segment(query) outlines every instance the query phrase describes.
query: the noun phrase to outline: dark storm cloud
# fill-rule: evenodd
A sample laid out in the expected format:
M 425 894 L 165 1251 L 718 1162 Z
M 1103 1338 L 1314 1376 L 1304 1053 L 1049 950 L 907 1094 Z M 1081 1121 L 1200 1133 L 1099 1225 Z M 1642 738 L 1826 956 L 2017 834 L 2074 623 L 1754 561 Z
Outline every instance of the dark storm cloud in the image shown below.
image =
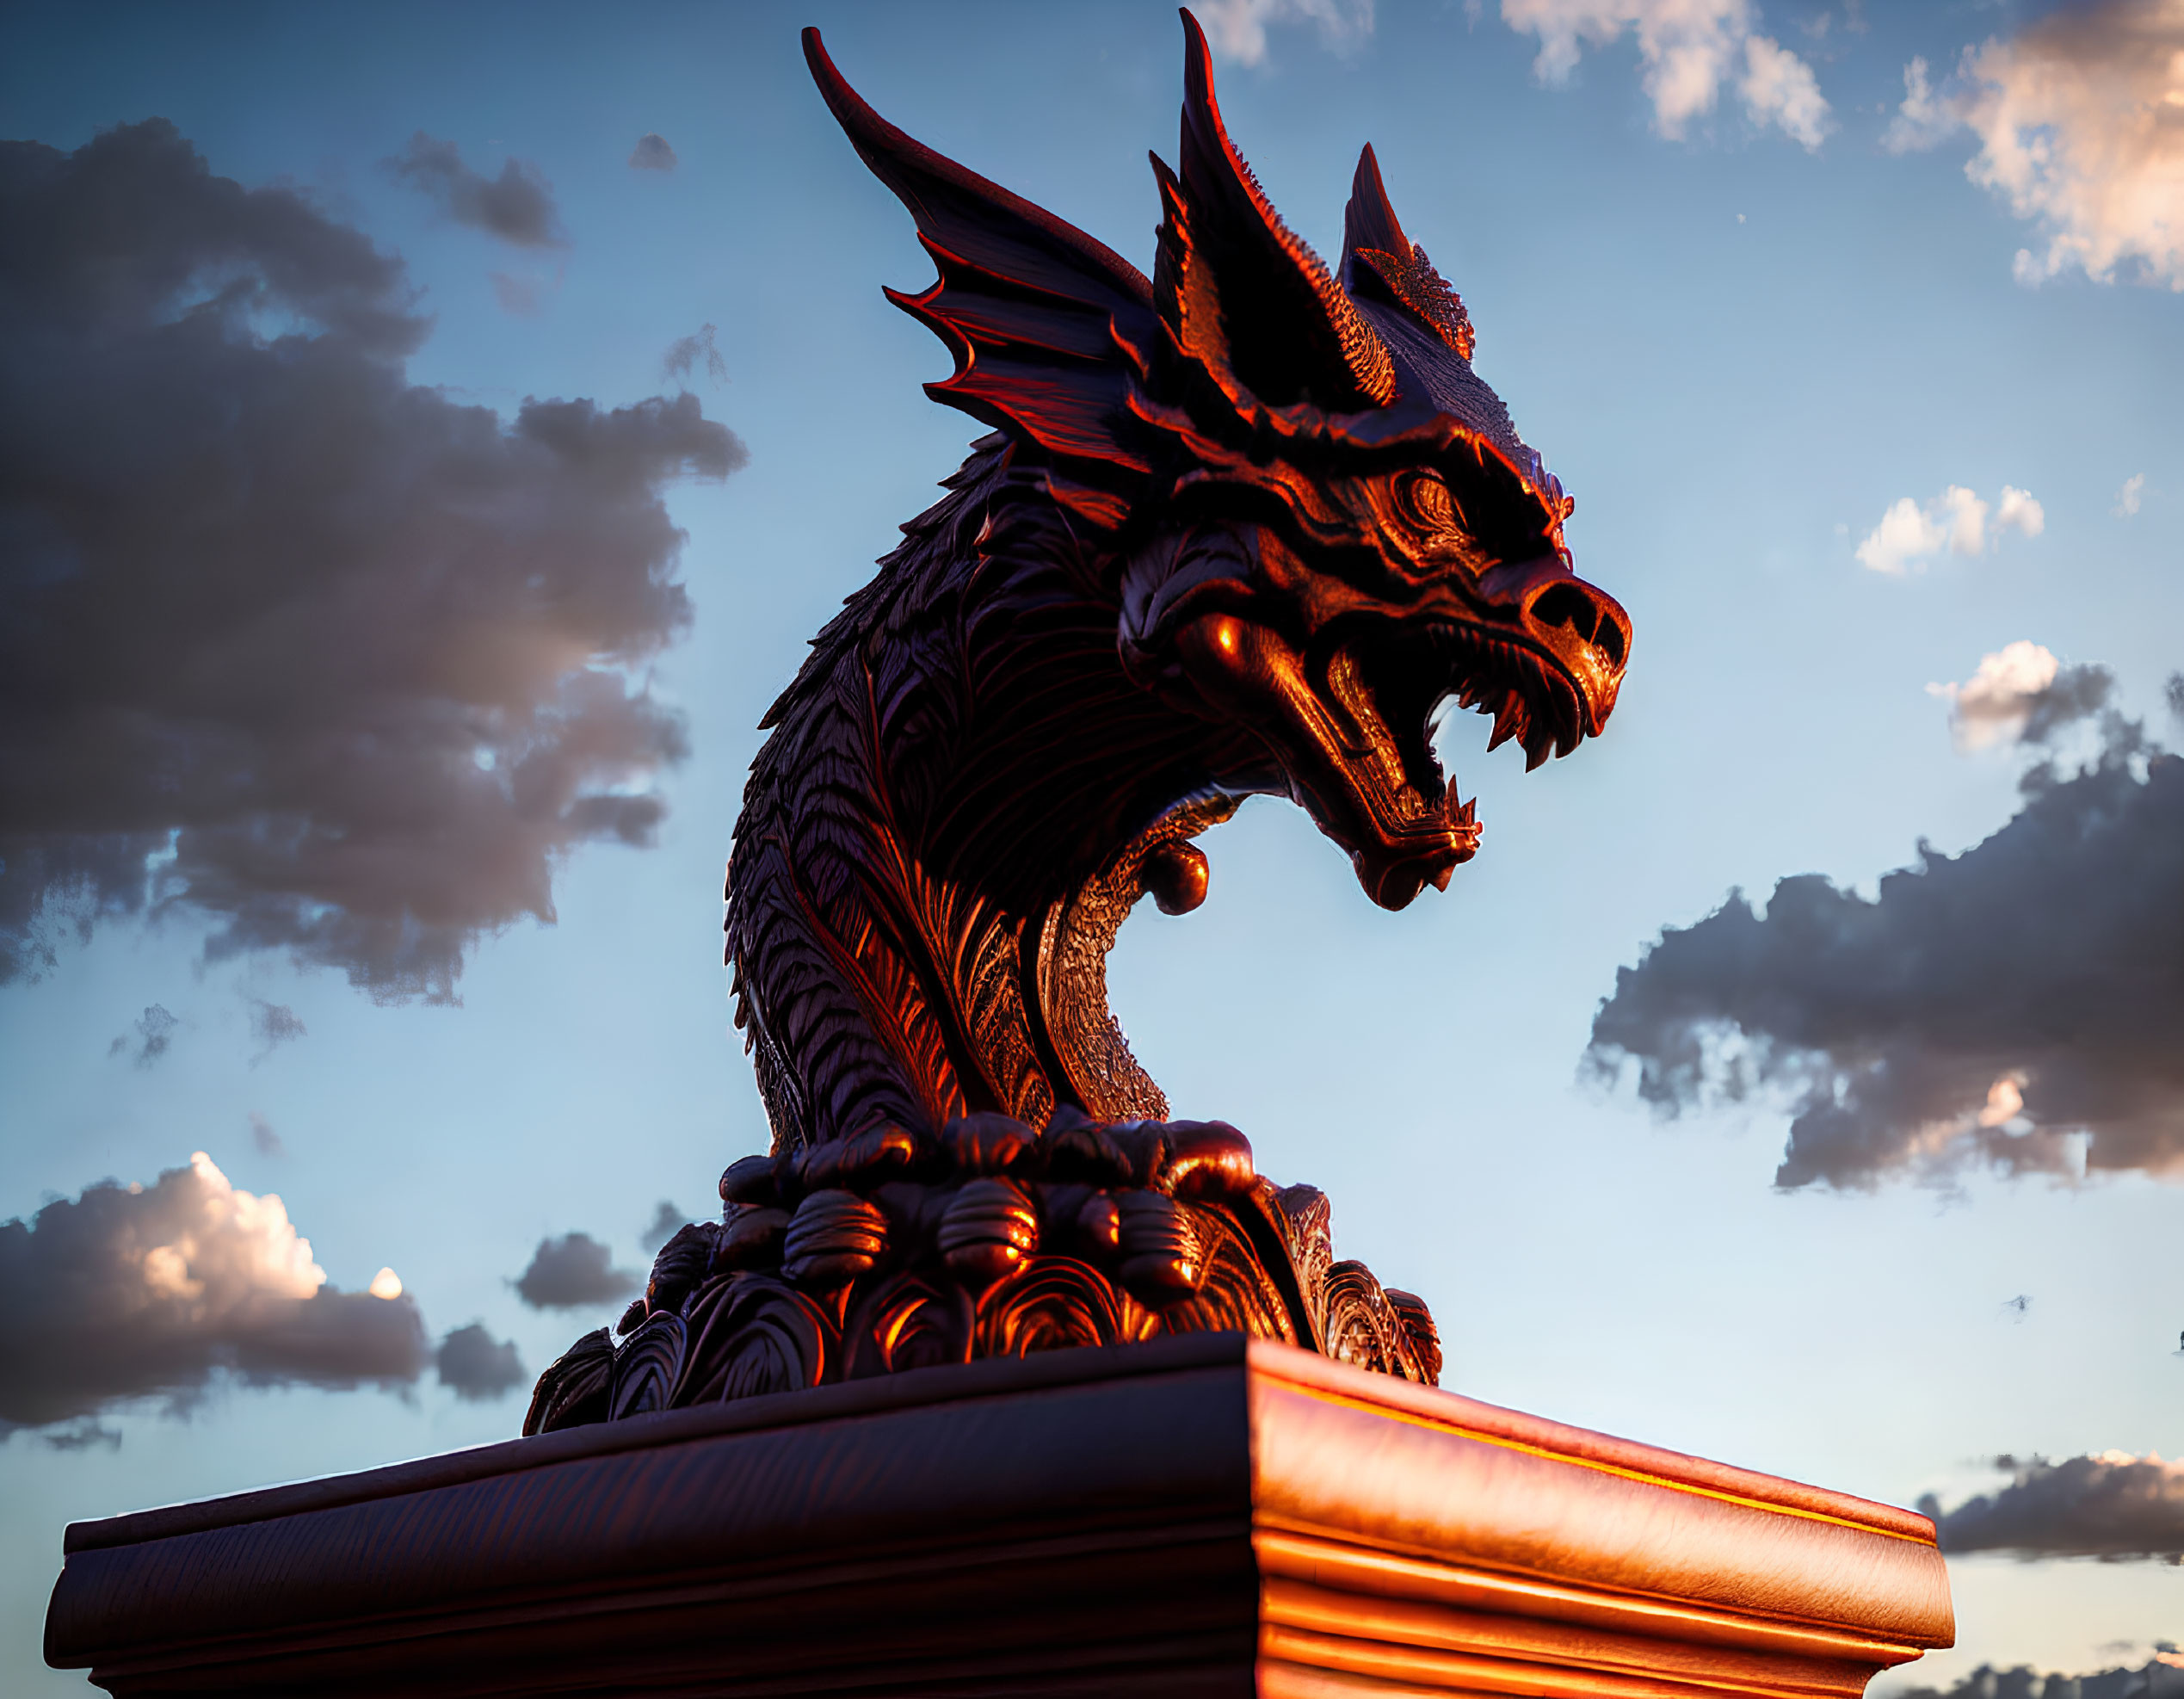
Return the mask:
M 648 1253 L 657 1253 L 690 1219 L 672 1202 L 663 1199 L 657 1203 L 652 1220 L 639 1238 L 639 1246 Z
M 632 1296 L 639 1289 L 639 1281 L 632 1272 L 613 1266 L 608 1247 L 578 1231 L 560 1237 L 541 1239 L 526 1271 L 512 1283 L 524 1302 L 536 1308 L 575 1308 L 608 1303 Z
M 171 1047 L 172 1035 L 180 1022 L 164 1006 L 156 1004 L 146 1008 L 129 1032 L 114 1037 L 108 1048 L 109 1056 L 132 1053 L 136 1066 L 147 1069 L 163 1057 Z
M 1918 1509 L 1936 1521 L 1941 1548 L 1950 1554 L 2002 1550 L 2027 1557 L 2085 1556 L 2112 1560 L 2157 1559 L 2184 1563 L 2184 1463 L 2110 1452 L 2052 1461 L 2000 1456 L 1994 1464 L 2014 1477 L 2008 1486 L 1944 1512 L 1932 1496 L 1921 1499 Z
M 2068 777 L 2045 761 L 2025 777 L 2022 810 L 1993 837 L 1954 857 L 1925 851 L 1918 866 L 1887 874 L 1874 901 L 1810 874 L 1780 880 L 1762 916 L 1739 893 L 1697 925 L 1668 929 L 1635 967 L 1625 967 L 1594 1022 L 1589 1062 L 1610 1078 L 1635 1058 L 1641 1097 L 1665 1113 L 1768 1085 L 1789 1089 L 1798 1100 L 1778 1185 L 1864 1186 L 1893 1173 L 1940 1174 L 1981 1160 L 2005 1172 L 2074 1172 L 2080 1146 L 2089 1170 L 2168 1171 L 2184 1165 L 2184 760 L 2147 744 L 2139 726 L 2107 713 L 2100 759 Z
M 102 1447 L 110 1451 L 119 1449 L 122 1436 L 120 1430 L 89 1418 L 85 1418 L 68 1426 L 49 1430 L 40 1436 L 51 1449 L 65 1452 L 85 1451 L 96 1447 Z
M 511 316 L 527 317 L 537 316 L 543 311 L 546 287 L 542 280 L 497 271 L 488 274 L 497 305 Z
M 707 322 L 698 331 L 675 340 L 666 351 L 662 366 L 662 379 L 686 385 L 701 366 L 706 374 L 715 385 L 725 381 L 728 374 L 725 362 L 717 346 L 717 327 Z
M 160 1394 L 182 1406 L 224 1371 L 250 1382 L 349 1387 L 368 1381 L 395 1387 L 416 1381 L 428 1357 L 424 1333 L 415 1302 L 405 1295 L 390 1301 L 330 1288 L 276 1198 L 238 1191 L 201 1153 L 145 1189 L 107 1181 L 40 1208 L 33 1221 L 0 1222 L 0 1430 L 79 1420 L 116 1403 Z
M 2115 681 L 2107 669 L 2095 665 L 2062 666 L 2046 648 L 2021 639 L 1983 658 L 1973 677 L 1961 684 L 1929 684 L 1928 692 L 1950 701 L 1953 733 L 1959 750 L 1971 751 L 2006 743 L 2046 744 L 2068 727 L 2097 714 L 2106 707 Z
M 2111 670 L 2097 664 L 2081 664 L 2060 669 L 2050 685 L 2025 697 L 2025 723 L 2019 738 L 2027 744 L 2049 744 L 2065 728 L 2095 716 L 2107 707 L 2115 683 Z
M 670 172 L 676 169 L 678 160 L 675 151 L 664 138 L 657 133 L 646 133 L 637 140 L 627 163 L 632 169 Z
M 252 1064 L 262 1061 L 280 1045 L 308 1036 L 308 1029 L 292 1007 L 255 998 L 250 999 L 252 1035 L 261 1047 Z
M 439 1380 L 466 1401 L 486 1401 L 499 1398 L 524 1381 L 527 1374 L 513 1341 L 496 1341 L 481 1324 L 474 1323 L 450 1331 L 442 1341 L 435 1356 Z
M 2184 1659 L 2177 1658 L 2169 1642 L 2157 1641 L 2155 1646 L 2161 1655 L 2140 1668 L 2116 1667 L 2083 1675 L 2039 1672 L 2026 1665 L 1998 1670 L 1984 1664 L 1948 1689 L 1922 1687 L 1902 1690 L 1897 1699 L 2184 1699 Z
M 484 231 L 514 245 L 529 248 L 566 247 L 550 183 L 534 164 L 513 158 L 505 161 L 499 176 L 489 178 L 467 165 L 454 141 L 435 139 L 418 130 L 402 152 L 382 162 L 393 176 L 427 195 L 454 222 Z
M 687 626 L 690 603 L 674 574 L 682 542 L 660 494 L 679 475 L 722 478 L 743 462 L 743 446 L 686 393 L 609 411 L 588 401 L 526 400 L 513 423 L 405 382 L 403 358 L 425 335 L 400 263 L 287 188 L 248 189 L 214 176 L 172 126 L 157 120 L 105 133 L 71 156 L 33 143 L 0 143 L 0 981 L 51 966 L 59 937 L 108 917 L 192 909 L 214 922 L 208 956 L 269 948 L 340 968 L 377 997 L 448 997 L 474 939 L 526 915 L 551 920 L 555 862 L 585 840 L 648 843 L 663 808 L 647 782 L 685 751 L 682 722 L 628 676 Z

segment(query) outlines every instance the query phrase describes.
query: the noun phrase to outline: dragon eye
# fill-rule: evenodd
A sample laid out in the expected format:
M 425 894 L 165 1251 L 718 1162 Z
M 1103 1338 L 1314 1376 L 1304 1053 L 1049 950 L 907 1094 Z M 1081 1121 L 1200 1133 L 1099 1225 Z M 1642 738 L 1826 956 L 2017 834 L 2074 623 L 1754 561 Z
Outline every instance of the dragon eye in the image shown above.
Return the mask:
M 1445 481 L 1430 473 L 1413 473 L 1405 475 L 1398 487 L 1398 498 L 1406 517 L 1429 532 L 1453 528 L 1459 522 L 1453 500 Z

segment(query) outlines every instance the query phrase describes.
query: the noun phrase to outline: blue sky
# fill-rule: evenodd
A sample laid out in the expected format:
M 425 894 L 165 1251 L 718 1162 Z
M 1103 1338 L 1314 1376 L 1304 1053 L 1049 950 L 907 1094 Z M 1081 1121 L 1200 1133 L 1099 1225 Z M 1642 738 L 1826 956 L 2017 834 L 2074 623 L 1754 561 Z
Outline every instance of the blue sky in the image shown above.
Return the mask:
M 1243 1127 L 1265 1173 L 1328 1190 L 1342 1250 L 1433 1304 L 1455 1391 L 1899 1503 L 1995 1490 L 1991 1458 L 2184 1452 L 2178 1177 L 2152 1163 L 2079 1177 L 1900 1162 L 1841 1186 L 1775 1187 L 1792 1105 L 1780 1087 L 1667 1120 L 1580 1071 L 1595 1010 L 1658 936 L 1806 872 L 1872 896 L 1886 871 L 1979 843 L 2017 813 L 2027 750 L 2005 683 L 1946 698 L 2013 642 L 2113 673 L 2113 703 L 2174 744 L 2162 683 L 2184 664 L 2184 239 L 2175 130 L 2133 123 L 2184 102 L 2184 59 L 2118 46 L 2132 26 L 2184 54 L 2176 6 L 1887 5 L 1698 4 L 1709 30 L 1678 38 L 1644 0 L 1508 0 L 1507 6 L 1293 4 L 1211 10 L 1229 128 L 1291 226 L 1330 254 L 1360 144 L 1372 141 L 1404 225 L 1462 293 L 1479 332 L 1476 363 L 1573 495 L 1576 565 L 1632 615 L 1633 665 L 1608 734 L 1534 775 L 1462 717 L 1441 749 L 1488 830 L 1447 893 L 1384 914 L 1298 810 L 1261 800 L 1210 838 L 1212 897 L 1189 917 L 1137 916 L 1110 969 L 1115 1009 L 1177 1111 Z M 929 279 L 902 208 L 861 168 L 808 83 L 796 30 L 817 22 L 850 82 L 904 129 L 1149 265 L 1157 205 L 1144 151 L 1174 152 L 1181 40 L 1169 8 L 768 7 L 18 8 L 0 24 L 0 134 L 72 152 L 112 125 L 168 118 L 221 178 L 290 187 L 403 262 L 430 328 L 406 376 L 510 419 L 530 396 L 625 407 L 683 388 L 749 448 L 740 469 L 665 485 L 692 618 L 638 669 L 688 726 L 689 757 L 656 775 L 667 811 L 651 848 L 582 843 L 552 858 L 553 925 L 523 918 L 476 940 L 449 1004 L 379 1000 L 278 948 L 207 960 L 200 911 L 108 922 L 0 990 L 0 1219 L 211 1158 L 238 1189 L 277 1195 L 333 1285 L 355 1292 L 391 1265 L 437 1336 L 477 1319 L 536 1369 L 614 1310 L 534 1312 L 510 1288 L 544 1236 L 583 1230 L 634 1269 L 657 1202 L 705 1211 L 721 1166 L 768 1142 L 719 963 L 719 878 L 757 721 L 815 632 L 957 463 L 975 427 L 922 397 L 947 356 L 879 293 Z M 395 1460 L 512 1434 L 522 1399 L 461 1402 L 428 1375 L 405 1393 L 213 1386 L 189 1408 L 120 1404 L 80 1449 L 20 1430 L 0 1444 L 0 1654 L 11 1692 L 81 1686 L 38 1665 L 38 1627 L 65 1521 Z M 1919 1671 L 2138 1662 L 2184 1623 L 2184 1569 L 1988 1554 L 1953 1562 L 1962 1648 Z M 512 159 L 550 195 L 558 239 L 512 244 L 386 169 L 421 131 L 493 181 Z M 727 377 L 663 369 L 670 345 L 712 324 Z M 176 1020 L 156 1057 L 113 1048 L 157 1004 Z M 306 1032 L 270 1046 L 252 1032 L 255 1004 L 289 1009 Z M 2045 174 L 2012 151 L 2024 114 L 2050 143 Z M 626 163 L 648 132 L 672 145 L 671 172 Z M 1982 699 L 2001 731 L 1967 749 Z

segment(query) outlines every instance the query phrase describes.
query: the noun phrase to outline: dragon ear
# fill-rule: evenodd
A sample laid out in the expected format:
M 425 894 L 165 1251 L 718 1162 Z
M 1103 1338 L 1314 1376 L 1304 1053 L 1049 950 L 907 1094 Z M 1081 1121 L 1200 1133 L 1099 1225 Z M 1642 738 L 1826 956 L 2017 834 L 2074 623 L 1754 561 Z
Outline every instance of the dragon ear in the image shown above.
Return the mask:
M 852 90 L 830 61 L 816 28 L 802 35 L 807 64 L 824 98 L 867 165 L 909 208 L 939 276 L 916 296 L 887 290 L 888 298 L 935 332 L 950 349 L 957 368 L 947 380 L 925 386 L 929 396 L 1039 446 L 1053 463 L 1056 496 L 1101 523 L 1119 524 L 1130 493 L 1151 466 L 1126 407 L 1133 374 L 1118 336 L 1143 347 L 1155 334 L 1151 286 L 1134 267 L 1079 230 L 919 144 L 882 118 Z
M 1389 353 L 1311 249 L 1284 226 L 1228 137 L 1214 96 L 1209 47 L 1196 19 L 1185 10 L 1185 86 L 1178 170 L 1152 159 L 1165 207 L 1155 275 L 1155 302 L 1177 352 L 1207 370 L 1239 404 L 1249 398 L 1277 407 L 1308 401 L 1326 411 L 1360 411 L 1390 404 L 1397 392 Z
M 1468 361 L 1476 338 L 1461 300 L 1435 270 L 1422 250 L 1406 238 L 1386 194 L 1373 149 L 1368 143 L 1362 151 L 1346 212 L 1342 283 L 1349 293 L 1362 299 L 1379 300 L 1407 311 L 1423 327 Z

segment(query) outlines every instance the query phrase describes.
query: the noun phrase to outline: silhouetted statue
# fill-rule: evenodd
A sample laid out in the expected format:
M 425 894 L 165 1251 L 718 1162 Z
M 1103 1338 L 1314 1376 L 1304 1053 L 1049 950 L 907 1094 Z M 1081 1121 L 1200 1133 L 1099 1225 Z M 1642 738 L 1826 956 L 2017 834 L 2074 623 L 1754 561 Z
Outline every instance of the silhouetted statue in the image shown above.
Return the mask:
M 1447 702 L 1485 711 L 1535 765 L 1602 729 L 1627 660 L 1630 626 L 1619 606 L 1572 573 L 1562 528 L 1572 505 L 1470 364 L 1474 334 L 1462 302 L 1400 228 L 1368 146 L 1357 170 L 1337 275 L 1282 225 L 1228 139 L 1214 100 L 1206 40 L 1188 15 L 1180 161 L 1154 164 L 1163 213 L 1151 282 L 1089 237 L 912 141 L 864 104 L 806 31 L 812 75 L 862 158 L 910 208 L 939 279 L 919 295 L 890 297 L 943 339 L 957 369 L 928 392 L 992 428 L 871 583 L 852 597 L 766 718 L 727 879 L 727 955 L 774 1143 L 722 1176 L 723 1220 L 686 1226 L 661 1252 L 645 1298 L 546 1372 L 525 1431 L 928 1364 L 1202 1329 L 1242 1329 L 1425 1382 L 1438 1379 L 1441 1350 L 1424 1304 L 1332 1257 L 1323 1195 L 1257 1177 L 1244 1137 L 1226 1124 L 1175 1121 L 1106 1007 L 1105 954 L 1140 894 L 1177 913 L 1203 899 L 1207 863 L 1191 840 L 1255 794 L 1288 795 L 1348 854 L 1369 898 L 1397 910 L 1476 852 L 1480 828 L 1431 751 L 1432 718 Z

